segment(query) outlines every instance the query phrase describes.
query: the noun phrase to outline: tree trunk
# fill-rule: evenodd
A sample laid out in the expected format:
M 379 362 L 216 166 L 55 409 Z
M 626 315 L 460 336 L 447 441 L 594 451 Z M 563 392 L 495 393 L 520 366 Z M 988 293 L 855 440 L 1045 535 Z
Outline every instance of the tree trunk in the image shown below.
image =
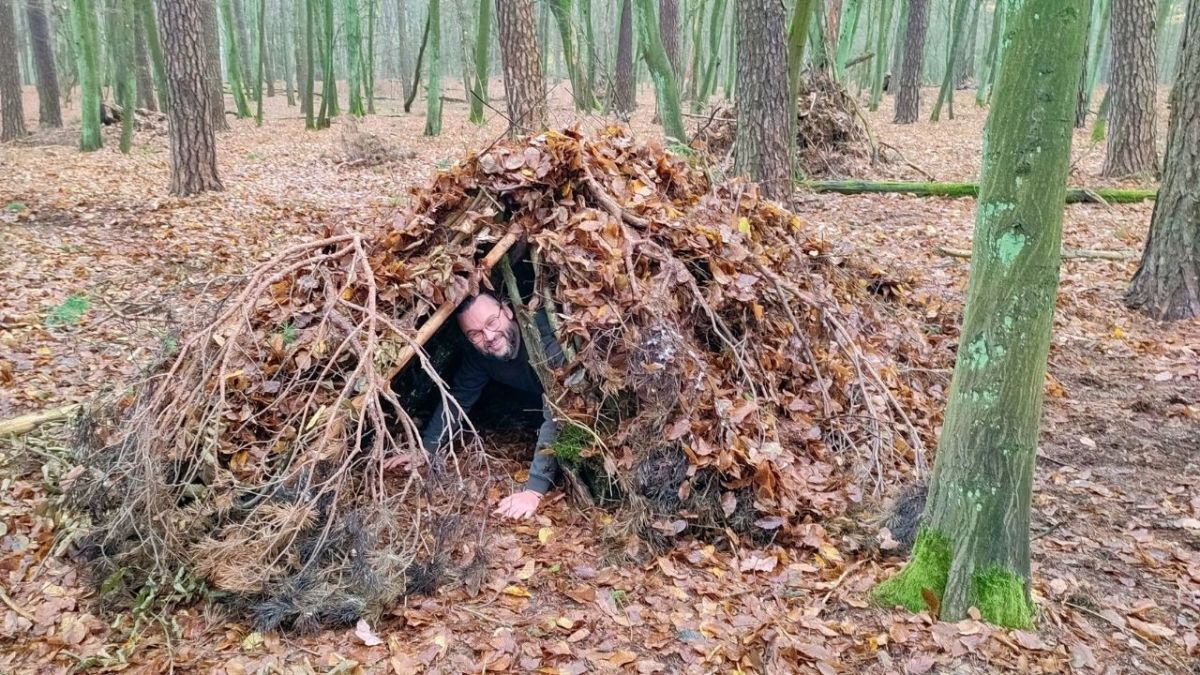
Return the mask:
M 678 82 L 667 56 L 655 15 L 653 0 L 636 0 L 636 8 L 638 15 L 638 30 L 641 53 L 650 70 L 655 87 L 657 105 L 668 141 L 680 144 L 686 144 L 687 136 L 683 125 Z M 784 59 L 780 64 L 779 76 L 786 76 L 786 53 Z M 782 30 L 779 37 L 782 42 L 783 36 Z
M 1200 0 L 1191 0 L 1184 21 L 1177 79 L 1171 93 L 1170 107 L 1172 114 L 1169 125 L 1163 177 L 1141 263 L 1132 281 L 1126 300 L 1129 306 L 1143 311 L 1158 320 L 1176 320 L 1200 317 L 1200 194 L 1196 191 L 1200 182 L 1200 42 Z
M 510 127 L 509 132 L 513 135 L 540 131 L 546 127 L 546 91 L 541 66 L 540 48 L 537 42 L 532 0 L 496 0 L 496 21 L 498 30 Z
M 365 115 L 365 111 L 362 95 L 362 87 L 361 76 L 362 72 L 361 25 L 357 0 L 345 0 L 343 5 L 345 30 L 345 52 L 347 75 L 347 82 L 349 91 L 348 114 L 355 117 L 361 117 Z
M 229 130 L 229 124 L 225 117 L 225 107 L 224 90 L 220 66 L 220 38 L 216 0 L 200 0 L 199 6 L 201 14 L 202 28 L 206 52 L 206 61 L 208 69 L 206 80 L 209 92 L 210 103 L 209 108 L 212 126 L 215 131 Z M 164 78 L 160 91 L 160 109 L 164 100 L 168 98 L 169 85 Z M 150 2 L 143 0 L 148 7 Z M 169 107 L 162 109 L 167 112 Z
M 375 74 L 376 52 L 375 44 L 376 28 L 376 6 L 377 0 L 368 0 L 368 27 L 367 52 L 362 59 L 364 88 L 367 100 L 367 114 L 375 114 Z
M 816 0 L 797 0 L 790 23 L 788 35 L 788 92 L 789 110 L 788 114 L 789 128 L 793 127 L 798 114 L 799 91 L 803 69 L 804 57 L 804 49 L 808 38 L 809 28 L 812 23 L 814 13 L 819 4 Z M 789 130 L 789 141 L 794 137 Z
M 430 26 L 430 17 L 427 15 L 420 45 L 417 53 L 415 67 L 413 74 L 412 84 L 404 101 L 404 111 L 408 113 L 417 94 L 420 82 L 420 77 L 429 40 Z
M 926 595 L 940 596 L 940 619 L 953 622 L 966 618 L 970 607 L 977 607 L 987 622 L 1021 628 L 1032 623 L 1029 526 L 1031 490 L 1047 360 L 1059 274 L 1063 202 L 1069 165 L 1075 90 L 1085 41 L 1088 0 L 1029 0 L 1009 6 L 1009 45 L 996 83 L 995 100 L 986 128 L 984 163 L 961 341 L 921 528 L 910 561 L 900 573 L 874 589 L 877 602 L 903 605 L 915 612 L 926 609 Z
M 1092 11 L 1086 68 L 1087 79 L 1080 94 L 1079 106 L 1077 110 L 1077 127 L 1081 128 L 1086 122 L 1086 117 L 1090 110 L 1093 94 L 1098 83 L 1101 57 L 1107 44 L 1105 38 L 1108 34 L 1108 27 L 1111 5 L 1110 0 L 1095 0 Z
M 407 28 L 407 17 L 406 2 L 402 0 L 397 0 L 397 33 L 399 37 L 398 47 L 399 51 L 398 55 L 400 74 L 399 78 L 401 82 L 403 99 L 407 100 L 410 95 L 410 85 L 406 78 L 408 73 L 414 72 Z
M 938 98 L 930 117 L 931 122 L 938 122 L 943 104 L 948 103 L 950 119 L 953 119 L 953 94 L 955 87 L 955 69 L 965 30 L 966 21 L 971 0 L 957 0 L 955 4 L 951 41 L 947 53 L 947 61 Z
M 227 75 L 239 118 L 246 118 L 252 116 L 246 99 L 240 46 L 234 24 L 233 3 L 229 0 L 220 0 L 221 4 L 222 23 L 224 28 Z
M 236 33 L 239 46 L 239 59 L 237 63 L 240 69 L 242 82 L 244 83 L 252 81 L 252 72 L 249 60 L 250 56 L 249 51 L 251 45 L 250 36 L 245 19 L 244 0 L 230 0 L 232 13 L 231 18 L 236 29 Z
M 1107 151 L 1101 175 L 1112 177 L 1143 175 L 1158 177 L 1158 169 L 1155 124 L 1155 96 L 1156 92 L 1154 6 L 1153 0 L 1112 0 L 1112 74 L 1110 88 L 1112 94 Z
M 682 84 L 683 76 L 680 59 L 680 34 L 678 22 L 678 0 L 659 0 L 659 11 L 658 15 L 660 35 L 666 55 L 676 79 L 677 83 Z
M 204 38 L 202 0 L 160 0 L 158 19 L 168 74 L 171 104 L 168 115 L 171 165 L 171 194 L 185 196 L 209 190 L 223 190 L 217 172 L 215 139 L 210 108 L 212 100 L 206 79 L 210 70 L 208 62 L 209 49 Z
M 334 7 L 333 0 L 324 0 L 322 8 L 323 31 L 324 37 L 323 43 L 322 64 L 323 86 L 321 98 L 321 106 L 317 122 L 317 128 L 329 128 L 331 118 L 340 114 L 337 98 L 337 90 L 335 66 L 335 56 Z
M 265 16 L 266 0 L 257 0 L 256 39 L 257 53 L 255 67 L 255 85 L 256 107 L 255 116 L 256 126 L 262 127 L 263 117 L 265 61 L 266 57 L 265 30 Z
M 738 32 L 737 85 L 738 96 L 735 156 L 736 172 L 760 183 L 763 195 L 777 201 L 786 200 L 791 193 L 790 152 L 789 134 L 780 132 L 790 128 L 789 84 L 786 79 L 788 51 L 785 41 L 787 18 L 783 4 L 774 0 L 736 0 L 736 23 Z
M 559 32 L 561 46 L 563 51 L 563 60 L 571 86 L 571 91 L 576 110 L 582 111 L 588 109 L 588 102 L 584 94 L 579 61 L 576 48 L 575 31 L 572 23 L 573 9 L 573 0 L 549 0 L 548 6 L 552 14 Z
M 134 30 L 134 47 L 136 66 L 136 81 L 137 107 L 149 110 L 156 111 L 158 106 L 154 94 L 154 87 L 148 51 L 146 47 L 146 37 L 144 29 L 140 21 L 135 21 Z
M 928 0 L 910 0 L 906 28 L 903 67 L 896 88 L 894 122 L 898 124 L 910 124 L 916 122 L 919 116 L 920 86 L 922 78 L 924 44 L 928 25 Z
M 469 120 L 475 124 L 483 124 L 485 120 L 484 113 L 484 107 L 488 100 L 488 62 L 491 28 L 491 0 L 479 0 L 476 17 L 476 29 L 473 58 L 475 69 L 475 79 L 470 104 Z
M 902 66 L 905 44 L 905 30 L 907 26 L 910 7 L 910 0 L 897 0 L 900 6 L 900 10 L 895 24 L 894 43 L 891 53 L 888 80 L 885 84 L 885 90 L 890 93 L 895 92 L 895 84 Z
M 134 28 L 136 20 L 134 0 L 118 0 L 115 17 L 118 28 L 115 35 L 109 35 L 110 41 L 115 42 L 113 47 L 116 62 L 122 65 L 116 72 L 116 99 L 122 110 L 122 131 L 119 144 L 121 153 L 128 154 L 131 148 L 135 117 L 136 99 L 135 48 L 134 49 L 135 33 Z
M 977 107 L 985 107 L 990 99 L 991 87 L 999 63 L 1000 41 L 1005 21 L 1005 3 L 996 3 L 993 10 L 992 23 L 987 51 L 982 64 L 982 69 L 977 86 L 976 103 Z
M 440 0 L 429 0 L 429 64 L 426 121 L 424 135 L 431 136 L 440 135 L 442 122 L 441 79 L 442 69 L 441 42 Z
M 972 4 L 966 32 L 962 39 L 961 47 L 956 58 L 955 83 L 957 88 L 964 89 L 968 87 L 970 81 L 975 75 L 976 48 L 979 16 L 981 7 L 984 4 L 982 0 L 971 0 Z
M 283 63 L 283 72 L 285 92 L 288 107 L 296 106 L 296 100 L 295 96 L 300 87 L 297 72 L 299 66 L 297 56 L 298 47 L 295 43 L 295 32 L 288 18 L 286 3 L 280 2 L 278 6 L 278 17 L 277 24 L 282 41 L 280 57 Z
M 845 0 L 842 6 L 836 37 L 835 58 L 835 71 L 839 81 L 843 80 L 848 59 L 853 46 L 861 11 L 861 0 Z
M 597 106 L 595 93 L 596 71 L 596 48 L 592 10 L 592 0 L 580 0 L 578 5 L 579 9 L 579 21 L 583 26 L 586 49 L 580 52 L 581 57 L 586 56 L 586 61 L 583 67 L 582 82 L 584 97 L 587 102 L 587 110 L 594 110 Z
M 100 109 L 101 105 L 99 76 L 97 57 L 96 18 L 92 0 L 70 0 L 70 19 L 79 75 L 81 114 L 81 151 L 92 151 L 100 148 L 102 144 L 100 129 Z
M 888 41 L 892 25 L 893 0 L 882 0 L 881 7 L 881 13 L 874 60 L 871 84 L 871 94 L 869 102 L 869 108 L 872 112 L 877 110 L 882 99 L 884 80 L 887 70 L 887 60 L 884 55 L 888 53 Z
M 27 135 L 24 118 L 18 48 L 14 23 L 14 13 L 13 0 L 0 0 L 0 141 L 10 141 Z
M 259 12 L 262 16 L 259 34 L 260 49 L 262 56 L 262 63 L 263 77 L 265 89 L 265 96 L 269 98 L 276 96 L 275 87 L 277 76 L 275 64 L 276 56 L 273 43 L 275 39 L 267 37 L 274 34 L 267 31 L 265 13 L 267 0 L 257 0 Z
M 44 0 L 27 0 L 26 12 L 33 52 L 39 103 L 39 127 L 48 128 L 62 128 L 62 120 L 59 93 L 59 86 L 52 42 L 45 13 Z
M 631 0 L 623 0 L 620 6 L 620 15 L 617 28 L 617 65 L 614 73 L 610 107 L 619 118 L 628 119 L 637 106 L 637 85 L 634 72 L 634 5 Z
M 300 60 L 304 64 L 301 91 L 301 106 L 303 110 L 307 129 L 317 129 L 315 100 L 316 64 L 315 60 L 316 54 L 316 0 L 303 0 L 304 22 L 303 46 L 304 52 Z

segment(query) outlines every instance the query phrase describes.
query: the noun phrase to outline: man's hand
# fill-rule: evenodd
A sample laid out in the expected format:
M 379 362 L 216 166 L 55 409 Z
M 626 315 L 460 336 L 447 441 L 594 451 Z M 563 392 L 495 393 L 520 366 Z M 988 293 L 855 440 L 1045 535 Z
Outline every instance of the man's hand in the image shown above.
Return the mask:
M 493 514 L 512 519 L 525 519 L 535 512 L 543 495 L 533 490 L 526 489 L 511 495 L 500 502 Z

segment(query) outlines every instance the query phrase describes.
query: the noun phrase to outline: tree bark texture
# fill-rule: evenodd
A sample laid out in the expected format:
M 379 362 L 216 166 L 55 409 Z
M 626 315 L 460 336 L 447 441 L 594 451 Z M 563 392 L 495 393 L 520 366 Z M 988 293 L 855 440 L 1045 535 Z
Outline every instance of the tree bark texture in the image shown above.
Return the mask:
M 735 154 L 737 171 L 760 183 L 764 196 L 779 201 L 787 199 L 791 191 L 789 121 L 788 51 L 786 42 L 787 19 L 785 6 L 776 0 L 736 0 L 736 24 L 738 33 L 737 80 L 738 104 Z
M 145 30 L 139 20 L 135 24 L 135 37 L 134 44 L 136 64 L 136 90 L 138 107 L 150 110 L 157 110 L 157 102 L 154 96 L 154 88 L 149 56 L 146 46 Z
M 100 108 L 101 104 L 96 29 L 96 18 L 92 0 L 70 0 L 70 17 L 79 78 L 81 111 L 81 136 L 80 149 L 86 152 L 95 150 L 101 147 L 102 141 L 100 130 Z
M 683 124 L 678 81 L 669 61 L 660 36 L 652 0 L 636 0 L 639 40 L 643 57 L 650 71 L 655 86 L 656 100 L 666 136 L 671 141 L 681 144 L 687 144 L 687 135 Z M 785 56 L 778 74 L 779 78 L 786 78 L 786 46 Z M 783 35 L 781 32 L 779 38 L 782 45 Z
M 1200 164 L 1200 0 L 1190 0 L 1184 22 L 1178 73 L 1170 98 L 1172 114 L 1168 131 L 1164 174 L 1141 264 L 1134 277 L 1126 299 L 1128 304 L 1160 320 L 1176 320 L 1200 317 Z
M 1059 274 L 1063 204 L 1069 167 L 1076 88 L 1085 39 L 1089 0 L 1027 0 L 1009 7 L 1008 47 L 996 84 L 994 104 L 986 126 L 983 164 L 972 260 L 960 343 L 922 526 L 911 559 L 901 573 L 877 587 L 874 598 L 886 604 L 903 604 L 914 612 L 926 609 L 926 592 L 940 596 L 940 620 L 963 620 L 973 605 L 991 623 L 1013 627 L 1029 626 L 1033 618 L 1030 573 L 1030 502 L 1044 384 Z
M 546 94 L 541 65 L 541 51 L 537 41 L 532 0 L 496 0 L 496 20 L 500 43 L 510 127 L 510 133 L 517 134 L 541 131 L 546 125 Z
M 896 90 L 894 123 L 907 124 L 915 123 L 919 116 L 920 88 L 922 76 L 924 45 L 928 26 L 928 0 L 910 0 L 904 42 L 904 60 Z
M 619 116 L 627 116 L 632 113 L 636 106 L 636 89 L 633 54 L 633 16 L 631 0 L 623 0 L 620 12 L 615 70 L 614 90 L 611 96 L 611 109 Z M 714 53 L 710 58 L 716 60 Z
M 212 102 L 207 80 L 210 70 L 208 59 L 209 47 L 206 43 L 203 28 L 202 0 L 160 0 L 158 18 L 168 75 L 171 105 L 168 115 L 171 165 L 171 194 L 184 196 L 206 191 L 223 189 L 217 173 L 215 138 L 210 107 Z
M 216 0 L 200 0 L 200 8 L 208 70 L 207 79 L 210 102 L 209 111 L 214 130 L 218 131 L 229 130 L 229 125 L 225 115 L 225 103 L 223 85 L 220 70 L 220 39 L 218 31 L 218 24 Z
M 39 126 L 45 128 L 58 128 L 62 126 L 62 119 L 59 92 L 59 86 L 53 48 L 45 11 L 44 0 L 27 0 L 26 12 L 33 52 L 39 103 Z
M 0 0 L 0 141 L 7 141 L 22 137 L 28 133 L 25 126 L 22 99 L 22 89 L 19 62 L 18 48 L 14 23 L 14 13 L 13 0 Z
M 428 13 L 429 19 L 429 62 L 426 121 L 423 135 L 430 136 L 440 135 L 442 124 L 441 78 L 442 73 L 440 0 L 430 0 Z
M 678 0 L 659 0 L 659 27 L 660 35 L 667 58 L 676 77 L 677 82 L 682 83 L 683 74 L 680 58 L 680 37 L 678 11 Z
M 488 102 L 488 90 L 489 52 L 492 17 L 491 0 L 480 0 L 477 4 L 476 27 L 473 57 L 475 70 L 474 85 L 470 102 L 469 118 L 472 123 L 481 124 L 485 122 L 484 107 Z
M 1102 175 L 1112 177 L 1142 175 L 1157 176 L 1158 172 L 1155 126 L 1156 59 L 1154 18 L 1155 5 L 1153 0 L 1112 0 L 1112 69 L 1110 89 L 1112 98 L 1108 130 L 1108 142 Z

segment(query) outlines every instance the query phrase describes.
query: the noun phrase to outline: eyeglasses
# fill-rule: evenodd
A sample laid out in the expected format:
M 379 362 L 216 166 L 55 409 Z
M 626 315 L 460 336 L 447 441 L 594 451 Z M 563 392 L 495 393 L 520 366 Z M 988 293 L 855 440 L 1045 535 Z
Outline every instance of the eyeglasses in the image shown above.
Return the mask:
M 465 334 L 469 341 L 478 344 L 485 340 L 486 336 L 485 332 L 496 333 L 500 331 L 501 325 L 501 316 L 505 308 L 501 307 L 495 316 L 491 317 L 484 325 L 484 329 L 467 331 Z

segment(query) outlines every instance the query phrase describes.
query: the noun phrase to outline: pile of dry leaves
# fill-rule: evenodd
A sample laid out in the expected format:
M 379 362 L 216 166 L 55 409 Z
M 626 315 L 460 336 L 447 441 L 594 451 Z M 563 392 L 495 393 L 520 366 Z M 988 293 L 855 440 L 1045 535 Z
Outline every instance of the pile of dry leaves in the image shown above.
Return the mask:
M 800 83 L 794 132 L 793 165 L 802 175 L 828 177 L 861 176 L 869 170 L 872 157 L 871 141 L 863 119 L 852 96 L 825 71 L 809 71 Z M 727 106 L 715 108 L 708 117 L 698 120 L 692 144 L 705 149 L 715 157 L 724 159 L 727 165 L 732 158 L 737 129 L 735 108 Z
M 429 456 L 418 441 L 422 413 L 449 397 L 445 379 L 459 345 L 450 312 L 462 299 L 486 286 L 520 299 L 519 315 L 545 310 L 570 361 L 563 369 L 543 372 L 549 399 L 566 428 L 556 450 L 573 474 L 603 474 L 628 543 L 691 532 L 786 541 L 813 519 L 843 514 L 886 482 L 897 482 L 922 463 L 941 389 L 919 378 L 931 350 L 903 307 L 885 301 L 896 286 L 817 237 L 797 218 L 742 183 L 713 185 L 702 167 L 613 128 L 592 139 L 570 129 L 488 147 L 438 175 L 394 222 L 364 233 L 333 229 L 326 237 L 279 251 L 203 323 L 189 327 L 140 384 L 90 415 L 79 441 L 87 468 L 72 493 L 97 526 L 85 550 L 94 558 L 102 591 L 147 597 L 147 588 L 215 589 L 253 613 L 260 627 L 311 630 L 372 615 L 404 595 L 426 592 L 448 577 L 470 582 L 486 568 L 482 503 L 494 474 L 477 435 L 468 432 L 442 454 Z M 570 481 L 583 500 L 596 481 Z

